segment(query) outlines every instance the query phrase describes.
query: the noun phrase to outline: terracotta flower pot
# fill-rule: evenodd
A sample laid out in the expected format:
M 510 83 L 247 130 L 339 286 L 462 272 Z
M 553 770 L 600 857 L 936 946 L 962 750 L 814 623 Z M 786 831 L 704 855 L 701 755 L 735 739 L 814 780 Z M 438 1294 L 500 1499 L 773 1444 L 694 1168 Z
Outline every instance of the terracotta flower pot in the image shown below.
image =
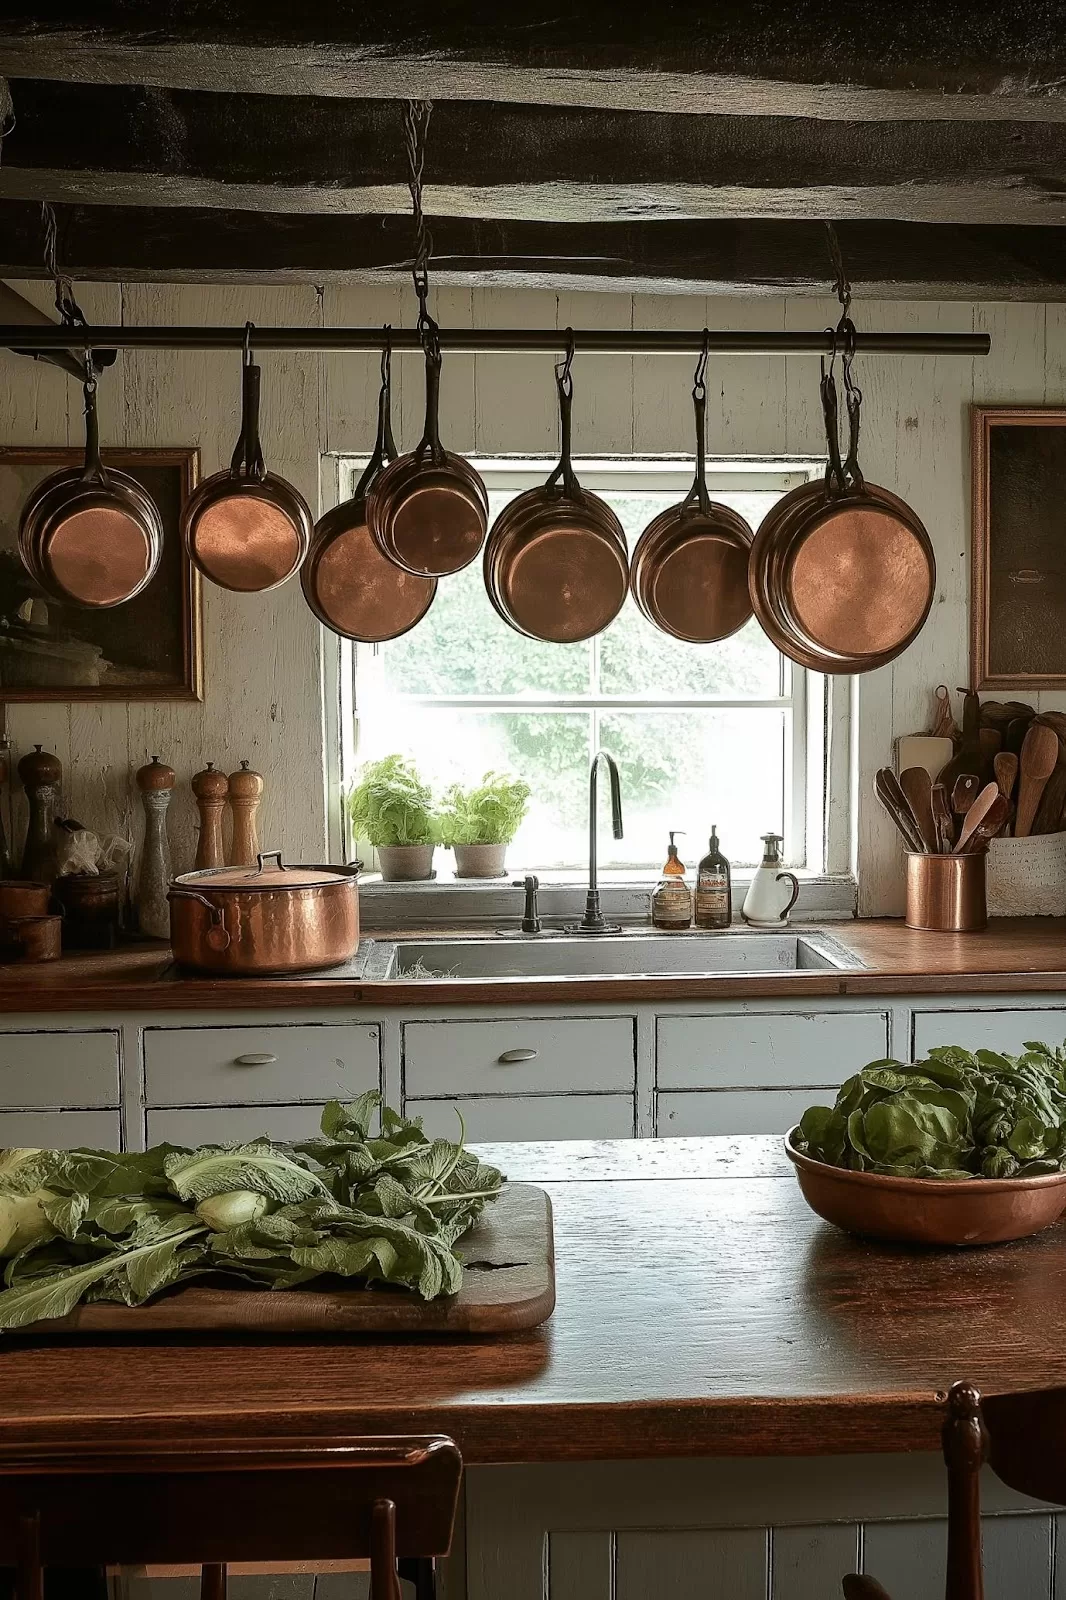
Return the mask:
M 435 876 L 432 865 L 434 844 L 417 845 L 377 846 L 377 856 L 383 880 L 392 882 L 429 880 Z
M 506 843 L 494 844 L 471 844 L 454 846 L 457 876 L 463 878 L 495 879 L 506 876 L 505 860 L 507 847 Z

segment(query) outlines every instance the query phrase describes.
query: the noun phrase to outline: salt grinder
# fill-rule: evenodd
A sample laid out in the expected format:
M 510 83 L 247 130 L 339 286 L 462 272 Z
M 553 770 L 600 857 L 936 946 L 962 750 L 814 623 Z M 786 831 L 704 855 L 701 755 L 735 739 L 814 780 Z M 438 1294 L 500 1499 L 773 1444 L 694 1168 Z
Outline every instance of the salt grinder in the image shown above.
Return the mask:
M 256 866 L 259 852 L 256 817 L 264 789 L 264 780 L 260 774 L 250 769 L 248 760 L 242 760 L 239 770 L 230 775 L 228 781 L 228 794 L 232 817 L 232 833 L 228 864 L 232 866 Z
M 209 761 L 206 768 L 192 776 L 191 785 L 199 811 L 200 825 L 194 866 L 198 870 L 220 867 L 225 864 L 222 827 L 222 820 L 229 789 L 229 779 Z
M 175 780 L 174 770 L 153 755 L 151 763 L 137 770 L 136 779 L 145 813 L 145 830 L 135 896 L 135 905 L 140 932 L 149 937 L 167 939 L 170 934 L 168 892 L 172 874 L 166 820 Z
M 41 744 L 36 744 L 35 749 L 20 760 L 17 770 L 25 791 L 29 807 L 29 823 L 21 867 L 21 878 L 51 884 L 56 876 L 57 862 L 57 846 L 53 824 L 57 810 L 62 779 L 62 764 L 56 756 L 44 751 Z

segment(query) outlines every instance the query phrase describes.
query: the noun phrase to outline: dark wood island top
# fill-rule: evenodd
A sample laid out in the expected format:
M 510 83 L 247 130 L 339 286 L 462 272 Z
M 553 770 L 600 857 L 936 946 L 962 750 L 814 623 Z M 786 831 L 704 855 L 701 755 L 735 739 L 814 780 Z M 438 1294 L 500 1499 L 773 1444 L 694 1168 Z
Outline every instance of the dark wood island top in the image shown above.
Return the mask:
M 146 1442 L 440 1431 L 456 1437 L 468 1462 L 485 1463 L 730 1455 L 808 1455 L 936 1449 L 941 1395 L 954 1378 L 969 1377 L 989 1392 L 1066 1383 L 1066 1226 L 1012 1245 L 972 1251 L 919 1251 L 858 1242 L 825 1225 L 806 1208 L 777 1139 L 747 1138 L 480 1147 L 514 1177 L 544 1183 L 557 1218 L 558 1304 L 553 1320 L 531 1333 L 473 1340 L 274 1340 L 38 1341 L 0 1336 L 0 1461 L 23 1461 L 72 1445 L 142 1445 Z

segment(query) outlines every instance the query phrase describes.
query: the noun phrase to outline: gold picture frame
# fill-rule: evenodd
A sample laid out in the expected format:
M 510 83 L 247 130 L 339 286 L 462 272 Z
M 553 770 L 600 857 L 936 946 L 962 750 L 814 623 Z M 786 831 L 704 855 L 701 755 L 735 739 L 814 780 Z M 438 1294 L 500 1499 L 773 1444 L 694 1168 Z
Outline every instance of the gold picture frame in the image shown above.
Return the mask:
M 141 594 L 122 606 L 99 610 L 64 605 L 43 594 L 23 566 L 16 546 L 20 508 L 40 481 L 57 470 L 81 465 L 85 456 L 79 447 L 0 446 L 0 704 L 19 702 L 94 701 L 200 701 L 203 697 L 202 597 L 200 577 L 184 547 L 179 528 L 180 509 L 199 480 L 199 451 L 194 447 L 104 449 L 103 462 L 136 478 L 155 500 L 163 520 L 164 544 L 159 570 Z

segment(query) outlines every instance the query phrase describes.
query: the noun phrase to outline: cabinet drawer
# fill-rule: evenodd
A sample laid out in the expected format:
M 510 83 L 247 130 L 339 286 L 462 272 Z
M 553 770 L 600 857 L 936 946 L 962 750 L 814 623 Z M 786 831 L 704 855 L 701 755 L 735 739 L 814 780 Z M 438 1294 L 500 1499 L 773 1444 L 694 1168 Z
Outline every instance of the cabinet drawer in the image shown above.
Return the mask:
M 757 1134 L 781 1135 L 797 1122 L 810 1104 L 833 1104 L 837 1088 L 832 1086 L 823 1088 L 702 1091 L 661 1093 L 657 1096 L 656 1131 L 658 1137 Z
M 147 1105 L 211 1105 L 352 1099 L 367 1090 L 379 1088 L 380 1032 L 376 1025 L 235 1026 L 204 1028 L 147 1028 L 144 1035 L 146 1099 Z
M 114 1031 L 55 1032 L 0 1032 L 0 1105 L 7 1107 L 116 1106 L 120 1100 L 118 1034 Z
M 117 1111 L 42 1111 L 38 1112 L 0 1112 L 0 1147 L 71 1148 L 85 1147 L 116 1150 L 120 1148 L 120 1119 Z
M 985 1012 L 967 1011 L 918 1012 L 914 1017 L 914 1056 L 921 1059 L 932 1047 L 955 1044 L 972 1051 L 982 1048 L 1019 1055 L 1026 1040 L 1042 1041 L 1052 1046 L 1060 1045 L 1066 1037 L 1066 1007 L 1058 1008 L 1002 1010 Z
M 659 1089 L 745 1088 L 840 1083 L 870 1061 L 882 1058 L 887 1054 L 887 1015 L 881 1011 L 865 1013 L 771 1014 L 660 1017 L 657 1021 L 656 1082 Z
M 188 1109 L 182 1108 L 148 1111 L 146 1121 L 146 1136 L 148 1145 L 166 1142 L 187 1146 L 233 1142 L 248 1142 L 262 1136 L 285 1142 L 314 1137 L 320 1132 L 321 1105 L 289 1105 L 223 1107 Z
M 407 1099 L 404 1110 L 409 1117 L 422 1117 L 426 1131 L 432 1136 L 457 1140 L 460 1129 L 457 1109 L 463 1117 L 467 1142 L 490 1141 L 560 1140 L 634 1137 L 634 1107 L 631 1095 L 578 1095 L 562 1096 L 496 1096 L 449 1100 Z
M 499 1021 L 426 1022 L 410 1023 L 404 1027 L 404 1093 L 426 1097 L 462 1094 L 501 1095 L 572 1090 L 633 1090 L 635 1082 L 635 1026 L 633 1017 L 539 1019 L 518 1017 Z

